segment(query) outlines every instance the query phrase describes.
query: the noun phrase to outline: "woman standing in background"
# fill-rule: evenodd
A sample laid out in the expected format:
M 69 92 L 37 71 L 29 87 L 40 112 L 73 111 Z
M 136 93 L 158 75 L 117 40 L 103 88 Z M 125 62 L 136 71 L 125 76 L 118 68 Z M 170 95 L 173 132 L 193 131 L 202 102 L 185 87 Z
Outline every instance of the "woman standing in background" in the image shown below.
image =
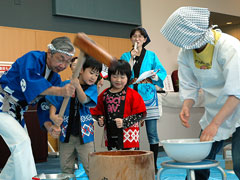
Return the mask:
M 158 105 L 157 91 L 156 90 L 155 85 L 157 85 L 163 89 L 163 81 L 167 75 L 165 70 L 155 53 L 151 51 L 145 49 L 145 46 L 151 41 L 145 29 L 141 27 L 137 27 L 131 31 L 130 35 L 130 39 L 132 43 L 134 48 L 130 51 L 123 54 L 120 59 L 125 60 L 130 63 L 132 70 L 132 75 L 131 77 L 132 81 L 132 85 L 129 86 L 139 92 L 143 99 L 145 103 L 147 111 L 147 115 L 145 119 L 146 128 L 148 139 L 150 145 L 150 149 L 154 154 L 154 158 L 155 172 L 157 172 L 157 166 L 156 164 L 158 152 L 158 147 L 159 141 L 157 129 L 157 121 L 160 117 Z M 153 75 L 149 78 L 143 80 L 137 83 L 133 84 L 140 75 L 147 71 L 154 71 Z

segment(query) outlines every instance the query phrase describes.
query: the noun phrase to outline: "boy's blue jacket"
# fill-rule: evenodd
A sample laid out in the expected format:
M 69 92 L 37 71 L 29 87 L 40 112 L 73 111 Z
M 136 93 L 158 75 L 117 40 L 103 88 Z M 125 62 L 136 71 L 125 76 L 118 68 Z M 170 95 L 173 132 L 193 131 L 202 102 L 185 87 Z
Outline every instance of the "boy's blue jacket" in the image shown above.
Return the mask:
M 94 122 L 91 114 L 89 108 L 91 107 L 95 107 L 97 103 L 98 92 L 97 91 L 97 86 L 95 85 L 91 85 L 84 91 L 85 93 L 91 100 L 90 102 L 81 106 L 80 105 L 79 111 L 81 123 L 81 135 L 84 143 L 92 142 L 94 139 L 94 129 L 93 124 Z M 64 113 L 63 122 L 61 126 L 60 142 L 64 142 L 64 141 L 66 137 L 68 124 L 70 114 L 70 100 L 69 102 Z M 58 96 L 46 96 L 46 100 L 56 107 L 57 111 L 56 113 L 59 113 L 64 97 Z M 61 87 L 69 83 L 70 83 L 70 79 L 61 83 Z

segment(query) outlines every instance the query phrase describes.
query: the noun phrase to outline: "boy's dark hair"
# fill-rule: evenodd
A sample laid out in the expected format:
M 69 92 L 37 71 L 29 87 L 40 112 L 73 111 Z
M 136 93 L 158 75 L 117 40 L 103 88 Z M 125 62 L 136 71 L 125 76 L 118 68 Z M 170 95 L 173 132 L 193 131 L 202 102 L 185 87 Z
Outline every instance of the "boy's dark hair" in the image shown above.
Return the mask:
M 85 57 L 86 59 L 83 65 L 83 70 L 85 70 L 87 68 L 93 68 L 91 69 L 96 70 L 100 73 L 102 70 L 102 64 L 98 61 L 92 57 L 86 54 Z
M 116 75 L 114 74 L 118 73 L 122 75 L 125 75 L 125 73 L 128 79 L 127 84 L 125 85 L 129 85 L 130 80 L 132 72 L 131 74 L 131 67 L 129 63 L 127 61 L 123 60 L 119 59 L 121 60 L 116 61 L 108 70 L 108 76 L 109 80 L 111 79 L 111 75 Z

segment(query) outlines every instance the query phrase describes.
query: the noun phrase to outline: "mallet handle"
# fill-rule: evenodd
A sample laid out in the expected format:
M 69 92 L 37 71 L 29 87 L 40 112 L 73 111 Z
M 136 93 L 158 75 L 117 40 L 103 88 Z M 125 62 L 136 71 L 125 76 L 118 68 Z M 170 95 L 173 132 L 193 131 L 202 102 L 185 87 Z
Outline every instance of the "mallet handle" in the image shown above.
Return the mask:
M 76 67 L 73 72 L 72 76 L 72 80 L 74 78 L 77 78 L 78 77 L 83 65 L 85 61 L 84 53 L 81 50 L 80 53 L 78 57 L 78 61 L 77 62 Z M 71 97 L 64 97 L 64 99 L 60 109 L 59 116 L 62 117 L 63 117 L 65 111 L 70 98 Z
M 107 52 L 93 42 L 91 40 L 86 34 L 82 33 L 78 33 L 75 39 L 74 40 L 74 45 L 79 48 L 81 52 L 80 53 L 76 67 L 73 73 L 72 78 L 74 78 L 78 77 L 83 64 L 85 61 L 84 57 L 84 53 L 85 53 L 94 58 L 98 61 L 105 64 L 109 67 L 111 66 L 116 59 Z M 71 98 L 69 97 L 65 97 L 62 104 L 59 114 L 60 117 L 64 117 L 63 116 L 69 100 Z

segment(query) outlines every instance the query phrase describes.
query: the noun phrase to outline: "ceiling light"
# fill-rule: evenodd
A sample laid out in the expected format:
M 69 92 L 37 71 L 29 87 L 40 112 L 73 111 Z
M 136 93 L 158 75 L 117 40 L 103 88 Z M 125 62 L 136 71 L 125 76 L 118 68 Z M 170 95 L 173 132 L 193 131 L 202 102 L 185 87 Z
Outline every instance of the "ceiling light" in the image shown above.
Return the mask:
M 225 23 L 229 25 L 233 23 L 231 22 L 227 22 L 228 23 Z

